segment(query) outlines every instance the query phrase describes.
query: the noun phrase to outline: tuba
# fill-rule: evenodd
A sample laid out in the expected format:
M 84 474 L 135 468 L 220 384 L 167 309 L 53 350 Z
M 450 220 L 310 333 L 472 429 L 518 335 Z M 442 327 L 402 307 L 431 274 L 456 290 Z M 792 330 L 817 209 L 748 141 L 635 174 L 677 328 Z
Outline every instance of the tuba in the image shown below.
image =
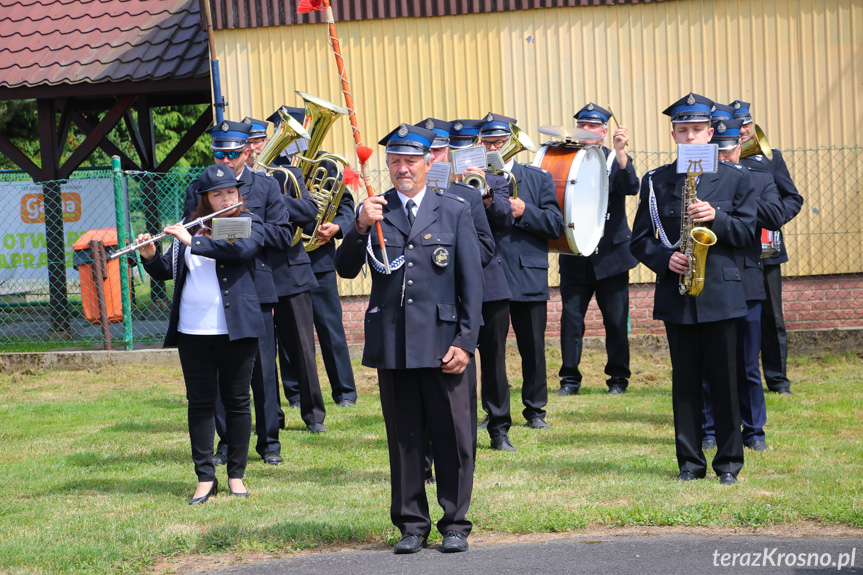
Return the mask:
M 526 150 L 532 152 L 537 152 L 536 147 L 525 131 L 520 128 L 514 123 L 510 124 L 511 131 L 511 135 L 509 139 L 500 150 L 501 156 L 504 163 L 508 162 L 513 156 L 522 151 Z M 476 188 L 483 194 L 488 186 L 484 177 L 474 174 L 470 174 L 464 178 L 463 183 Z M 511 198 L 516 200 L 518 191 L 516 181 L 511 174 L 505 170 L 487 171 L 488 173 L 492 173 L 496 175 L 503 175 L 508 181 L 512 183 L 513 188 Z
M 679 294 L 694 297 L 698 296 L 704 288 L 706 267 L 707 253 L 709 247 L 717 242 L 717 235 L 707 227 L 695 226 L 693 221 L 688 212 L 689 206 L 698 201 L 696 195 L 696 180 L 703 172 L 694 166 L 695 162 L 691 161 L 687 173 L 682 195 L 682 206 L 680 240 L 680 251 L 686 255 L 689 261 L 689 268 L 680 276 L 679 285 Z
M 339 116 L 349 114 L 347 109 L 318 97 L 302 92 L 296 91 L 305 102 L 305 113 L 304 126 L 309 135 L 308 147 L 304 155 L 296 154 L 293 158 L 293 165 L 300 168 L 311 196 L 319 208 L 313 229 L 308 233 L 302 233 L 302 241 L 307 252 L 313 251 L 322 245 L 316 235 L 319 227 L 323 224 L 332 222 L 338 210 L 338 206 L 345 191 L 343 172 L 348 160 L 334 153 L 319 153 L 323 141 L 334 122 Z
M 759 154 L 764 156 L 771 162 L 773 158 L 772 150 L 763 131 L 758 125 L 754 125 L 754 132 L 752 137 L 742 145 L 741 154 L 741 158 L 745 158 L 750 156 Z

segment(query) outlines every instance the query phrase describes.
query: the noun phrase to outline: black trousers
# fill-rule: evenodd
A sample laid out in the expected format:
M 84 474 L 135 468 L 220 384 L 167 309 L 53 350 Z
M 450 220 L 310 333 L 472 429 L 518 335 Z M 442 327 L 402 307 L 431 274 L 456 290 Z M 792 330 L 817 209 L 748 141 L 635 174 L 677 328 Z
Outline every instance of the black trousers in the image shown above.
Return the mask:
M 441 533 L 450 530 L 469 535 L 472 525 L 466 517 L 472 493 L 474 466 L 473 432 L 476 426 L 471 421 L 469 392 L 466 374 L 453 375 L 445 374 L 438 368 L 404 370 L 378 370 L 381 405 L 386 427 L 391 477 L 391 520 L 402 533 L 418 533 L 427 537 L 432 528 L 425 488 L 424 460 L 426 452 L 425 431 L 427 426 L 431 438 L 435 469 L 438 501 L 443 509 L 443 515 L 436 525 Z
M 314 324 L 320 346 L 322 357 L 331 388 L 333 401 L 337 404 L 344 400 L 357 401 L 357 392 L 342 317 L 342 308 L 337 286 L 336 275 L 334 271 L 315 273 L 319 285 L 311 290 Z M 299 382 L 284 347 L 279 345 L 279 360 L 281 375 L 285 396 L 290 404 L 300 400 Z
M 562 365 L 559 372 L 561 386 L 579 390 L 582 382 L 582 375 L 579 369 L 582 354 L 585 329 L 585 316 L 591 299 L 595 292 L 598 306 L 602 315 L 606 336 L 607 361 L 605 367 L 605 372 L 608 376 L 607 385 L 619 385 L 625 388 L 631 374 L 629 366 L 630 357 L 628 340 L 627 325 L 629 306 L 629 271 L 599 280 L 595 279 L 592 265 L 588 261 L 589 277 L 588 281 L 577 281 L 562 275 L 560 288 L 562 301 L 561 328 L 561 341 Z
M 250 395 L 250 383 L 258 345 L 257 339 L 247 338 L 231 341 L 227 335 L 204 336 L 179 334 L 178 349 L 185 382 L 188 405 L 188 423 L 192 456 L 198 481 L 212 481 L 216 477 L 212 459 L 214 436 L 214 418 L 217 390 L 223 401 L 226 413 L 227 467 L 228 478 L 243 478 L 248 456 L 248 447 L 251 430 Z
M 764 265 L 765 290 L 768 298 L 762 304 L 761 329 L 761 360 L 763 373 L 767 388 L 771 391 L 778 391 L 782 389 L 790 389 L 790 382 L 787 377 L 786 369 L 787 353 L 787 335 L 782 306 L 782 288 L 781 265 Z
M 315 423 L 323 423 L 325 418 L 325 408 L 317 372 L 315 353 L 313 310 L 310 292 L 304 292 L 296 295 L 280 297 L 274 313 L 277 336 L 280 344 L 284 346 L 298 382 L 299 388 L 301 417 L 306 426 Z
M 262 304 L 261 311 L 265 332 L 264 337 L 258 339 L 258 350 L 251 381 L 251 385 L 255 416 L 256 450 L 261 456 L 268 452 L 280 453 L 281 447 L 279 439 L 280 415 L 278 380 L 276 366 L 273 315 L 273 306 L 269 304 Z M 216 431 L 220 439 L 216 450 L 225 455 L 228 451 L 228 443 L 225 430 L 226 426 L 226 413 L 221 398 L 216 402 Z
M 523 415 L 529 421 L 537 417 L 545 417 L 544 407 L 547 403 L 547 382 L 545 348 L 545 333 L 547 322 L 547 301 L 520 302 L 510 301 L 509 306 L 510 315 L 521 359 L 523 379 L 522 393 Z
M 509 326 L 509 300 L 483 302 L 482 309 L 483 324 L 480 329 L 478 340 L 478 349 L 480 357 L 482 407 L 489 417 L 487 429 L 491 438 L 507 434 L 512 423 L 510 409 L 510 391 L 507 378 L 505 358 L 506 342 Z
M 700 445 L 703 438 L 702 423 L 702 378 L 706 375 L 714 406 L 717 452 L 712 463 L 716 475 L 727 472 L 737 475 L 743 465 L 744 459 L 737 391 L 737 318 L 722 321 L 688 325 L 665 322 L 672 364 L 672 396 L 677 460 L 680 472 L 689 471 L 700 478 L 706 474 L 706 459 Z

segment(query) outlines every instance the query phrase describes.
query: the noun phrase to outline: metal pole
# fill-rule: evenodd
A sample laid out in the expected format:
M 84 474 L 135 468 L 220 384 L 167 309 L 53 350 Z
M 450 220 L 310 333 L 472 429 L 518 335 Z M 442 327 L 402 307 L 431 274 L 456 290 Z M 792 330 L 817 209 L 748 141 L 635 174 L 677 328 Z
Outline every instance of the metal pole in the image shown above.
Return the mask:
M 112 156 L 113 180 L 117 238 L 117 245 L 118 249 L 124 245 L 131 239 L 127 237 L 125 221 L 125 206 L 123 188 L 123 178 L 119 156 Z M 133 348 L 132 321 L 128 261 L 126 257 L 121 257 L 119 262 L 120 270 L 120 285 L 122 305 L 122 315 L 125 349 L 130 352 Z

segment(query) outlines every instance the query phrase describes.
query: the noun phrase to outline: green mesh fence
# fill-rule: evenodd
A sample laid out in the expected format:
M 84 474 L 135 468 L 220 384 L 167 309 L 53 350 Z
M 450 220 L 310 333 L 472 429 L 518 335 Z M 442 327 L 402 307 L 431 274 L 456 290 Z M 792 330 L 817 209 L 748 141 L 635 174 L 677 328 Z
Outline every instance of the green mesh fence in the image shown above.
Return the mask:
M 117 219 L 113 192 L 116 178 L 123 195 L 123 218 L 129 238 L 119 238 L 123 246 L 141 232 L 159 233 L 166 224 L 181 221 L 186 187 L 199 175 L 203 168 L 160 174 L 128 171 L 115 174 L 106 169 L 81 170 L 65 181 L 35 183 L 18 171 L 0 171 L 0 231 L 0 345 L 4 352 L 68 347 L 102 349 L 105 340 L 102 326 L 88 317 L 88 304 L 82 297 L 81 267 L 88 264 L 89 249 L 74 250 L 73 246 L 90 230 L 115 228 Z M 859 275 L 863 269 L 863 253 L 850 238 L 860 236 L 863 219 L 863 147 L 785 150 L 784 156 L 794 181 L 806 200 L 802 212 L 782 230 L 792 259 L 782 267 L 785 276 Z M 172 283 L 152 282 L 133 257 L 129 258 L 131 277 L 131 329 L 135 344 L 155 344 L 162 340 L 170 311 Z M 639 175 L 673 160 L 674 153 L 630 152 Z M 355 281 L 339 280 L 340 291 L 347 301 L 361 299 L 370 290 L 370 280 L 361 274 Z M 391 187 L 388 171 L 371 171 L 370 184 L 379 193 Z M 630 274 L 635 288 L 651 284 L 653 276 L 641 265 Z M 56 221 L 45 208 L 45 197 L 59 198 L 62 208 L 62 223 Z M 122 348 L 123 326 L 116 322 L 109 327 L 116 348 Z M 550 256 L 550 284 L 558 284 L 557 255 Z M 628 221 L 633 219 L 638 200 L 633 196 L 627 206 Z M 365 191 L 354 195 L 363 198 Z

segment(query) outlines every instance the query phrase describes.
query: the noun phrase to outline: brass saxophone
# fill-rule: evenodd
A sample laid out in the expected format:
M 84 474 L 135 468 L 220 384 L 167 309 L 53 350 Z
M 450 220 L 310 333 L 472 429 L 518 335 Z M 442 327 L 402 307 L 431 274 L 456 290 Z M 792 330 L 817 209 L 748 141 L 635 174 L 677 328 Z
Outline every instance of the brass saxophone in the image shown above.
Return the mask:
M 697 202 L 696 180 L 702 173 L 700 161 L 690 161 L 687 172 L 682 195 L 682 208 L 680 238 L 680 251 L 687 256 L 689 263 L 688 270 L 681 275 L 679 281 L 679 291 L 680 295 L 698 296 L 704 288 L 707 253 L 709 247 L 717 242 L 717 235 L 707 227 L 695 226 L 693 221 L 688 212 L 691 205 Z

